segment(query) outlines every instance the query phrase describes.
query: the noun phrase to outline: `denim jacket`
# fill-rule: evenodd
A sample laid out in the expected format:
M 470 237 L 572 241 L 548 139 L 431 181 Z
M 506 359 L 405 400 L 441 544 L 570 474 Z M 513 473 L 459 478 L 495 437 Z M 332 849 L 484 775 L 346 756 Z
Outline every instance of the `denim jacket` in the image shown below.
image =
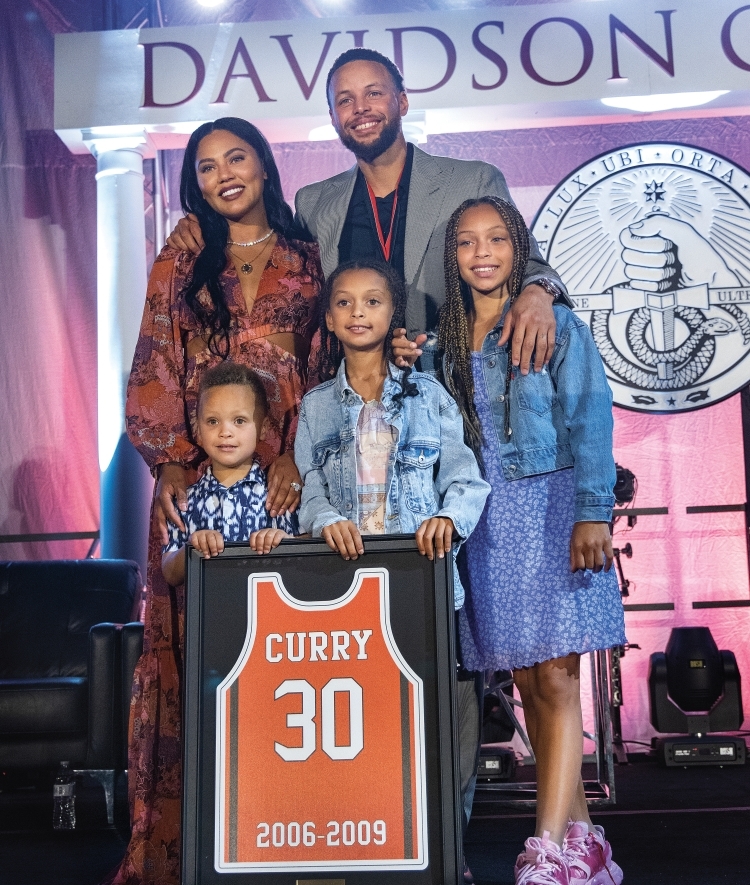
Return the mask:
M 419 396 L 393 401 L 401 389 L 398 379 L 399 369 L 390 365 L 390 375 L 385 381 L 382 400 L 386 410 L 384 418 L 397 432 L 397 440 L 388 468 L 386 483 L 386 533 L 415 533 L 423 521 L 433 516 L 451 518 L 459 537 L 464 540 L 475 529 L 491 487 L 481 477 L 475 457 L 463 440 L 463 424 L 457 405 L 440 383 L 430 376 L 413 372 L 410 377 L 419 390 Z M 294 448 L 296 462 L 304 483 L 299 519 L 302 530 L 319 537 L 323 528 L 338 521 L 351 520 L 355 525 L 359 523 L 356 466 L 356 430 L 363 400 L 348 384 L 343 360 L 337 377 L 313 389 L 303 398 Z M 463 604 L 463 590 L 454 566 L 454 598 L 457 609 Z
M 531 371 L 525 377 L 516 368 L 512 371 L 509 396 L 511 434 L 507 439 L 505 433 L 505 400 L 508 348 L 497 344 L 501 334 L 505 311 L 498 324 L 485 338 L 482 349 L 482 365 L 492 411 L 495 435 L 505 480 L 514 480 L 571 467 L 575 470 L 575 521 L 611 521 L 616 474 L 612 448 L 613 421 L 612 412 L 612 397 L 600 357 L 588 327 L 568 308 L 554 305 L 556 324 L 555 347 L 550 364 L 540 372 Z

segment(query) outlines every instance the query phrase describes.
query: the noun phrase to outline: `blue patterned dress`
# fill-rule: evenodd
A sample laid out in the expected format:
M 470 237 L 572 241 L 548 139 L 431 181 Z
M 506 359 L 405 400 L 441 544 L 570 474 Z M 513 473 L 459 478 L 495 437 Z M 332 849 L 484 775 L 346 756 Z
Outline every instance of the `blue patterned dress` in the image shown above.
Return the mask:
M 513 481 L 505 480 L 496 446 L 482 444 L 486 477 L 493 488 L 479 523 L 466 542 L 466 566 L 469 588 L 460 619 L 460 638 L 464 666 L 468 669 L 513 669 L 564 656 L 572 652 L 582 653 L 625 643 L 623 610 L 614 567 L 608 572 L 570 572 L 569 545 L 574 519 L 574 472 L 572 468 Z M 487 440 L 496 438 L 479 354 L 472 353 L 476 408 Z

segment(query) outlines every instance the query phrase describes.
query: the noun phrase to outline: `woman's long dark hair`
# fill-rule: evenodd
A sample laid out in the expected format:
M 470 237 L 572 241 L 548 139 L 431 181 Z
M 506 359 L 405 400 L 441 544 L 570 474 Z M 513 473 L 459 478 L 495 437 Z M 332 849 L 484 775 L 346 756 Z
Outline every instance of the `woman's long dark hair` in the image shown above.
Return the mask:
M 387 336 L 384 342 L 384 356 L 389 364 L 393 362 L 392 340 L 394 330 L 404 325 L 406 298 L 406 290 L 402 278 L 392 266 L 376 259 L 362 258 L 341 263 L 327 279 L 321 297 L 320 319 L 321 365 L 321 382 L 334 378 L 344 357 L 344 349 L 336 335 L 328 329 L 326 322 L 326 312 L 328 311 L 336 282 L 343 273 L 354 270 L 369 270 L 378 274 L 384 281 L 392 299 L 393 312 Z M 400 402 L 404 396 L 418 396 L 419 392 L 414 382 L 409 380 L 412 369 L 407 367 L 398 374 L 401 392 L 394 397 L 395 401 Z
M 464 201 L 452 214 L 446 229 L 444 263 L 446 286 L 446 300 L 440 315 L 438 343 L 447 358 L 448 369 L 445 379 L 446 385 L 459 406 L 463 418 L 465 441 L 482 465 L 481 449 L 482 439 L 481 426 L 475 403 L 471 361 L 470 320 L 474 313 L 474 303 L 469 287 L 460 275 L 457 258 L 457 231 L 462 216 L 468 209 L 482 205 L 489 205 L 497 211 L 508 229 L 513 249 L 513 261 L 511 275 L 508 281 L 509 303 L 513 302 L 521 291 L 529 253 L 529 233 L 522 216 L 513 204 L 494 196 L 487 196 Z M 511 378 L 511 349 L 509 343 L 506 388 Z M 506 415 L 510 412 L 506 389 Z
M 198 218 L 205 245 L 195 262 L 192 274 L 183 293 L 187 303 L 205 330 L 209 349 L 215 354 L 227 358 L 229 351 L 230 314 L 225 294 L 220 283 L 220 276 L 227 264 L 226 250 L 229 233 L 229 222 L 208 204 L 199 188 L 196 170 L 196 160 L 199 143 L 206 136 L 215 131 L 228 131 L 247 143 L 255 152 L 267 177 L 264 183 L 263 200 L 269 226 L 283 237 L 294 236 L 293 213 L 284 199 L 278 170 L 268 142 L 259 130 L 247 121 L 234 117 L 226 117 L 202 125 L 192 133 L 184 154 L 180 184 L 180 197 L 183 213 L 193 213 Z M 210 306 L 198 298 L 198 294 L 205 286 L 210 297 Z

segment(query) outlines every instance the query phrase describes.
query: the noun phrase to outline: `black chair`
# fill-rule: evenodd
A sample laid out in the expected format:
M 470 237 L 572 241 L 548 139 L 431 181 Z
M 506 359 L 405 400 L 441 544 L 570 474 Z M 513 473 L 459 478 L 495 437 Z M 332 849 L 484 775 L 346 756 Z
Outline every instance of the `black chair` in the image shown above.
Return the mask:
M 113 823 L 115 774 L 127 767 L 127 715 L 136 647 L 130 639 L 123 655 L 120 625 L 132 619 L 143 584 L 137 564 L 126 560 L 89 560 L 78 561 L 0 562 L 0 770 L 57 768 L 61 760 L 70 760 L 72 768 L 99 779 L 106 793 L 108 823 Z M 126 633 L 137 638 L 141 625 L 128 624 Z
M 120 632 L 120 670 L 119 674 L 120 692 L 119 726 L 121 735 L 119 763 L 118 768 L 125 771 L 128 767 L 128 734 L 131 698 L 134 670 L 143 650 L 144 624 L 140 622 L 132 622 L 123 625 Z

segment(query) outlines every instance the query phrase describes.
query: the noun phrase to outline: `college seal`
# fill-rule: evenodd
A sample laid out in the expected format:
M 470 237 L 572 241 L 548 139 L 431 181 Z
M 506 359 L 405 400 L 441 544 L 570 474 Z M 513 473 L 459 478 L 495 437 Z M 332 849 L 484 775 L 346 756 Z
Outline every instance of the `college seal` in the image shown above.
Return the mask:
M 627 147 L 598 156 L 574 172 L 553 190 L 533 221 L 532 231 L 544 256 L 563 278 L 579 315 L 589 325 L 601 355 L 616 405 L 645 412 L 681 412 L 706 406 L 732 395 L 750 380 L 750 174 L 719 154 L 681 144 L 652 143 Z

